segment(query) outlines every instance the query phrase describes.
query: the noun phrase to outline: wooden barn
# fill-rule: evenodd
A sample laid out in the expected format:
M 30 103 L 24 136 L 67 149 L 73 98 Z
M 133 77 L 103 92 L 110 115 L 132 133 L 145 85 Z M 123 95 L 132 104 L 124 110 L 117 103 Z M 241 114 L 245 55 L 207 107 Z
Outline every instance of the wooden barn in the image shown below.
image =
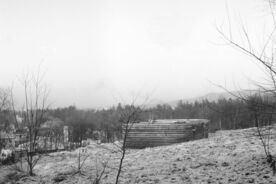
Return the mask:
M 209 120 L 203 119 L 165 119 L 163 120 L 154 120 L 150 122 L 142 122 L 133 124 L 128 134 L 126 142 L 126 147 L 131 148 L 141 148 L 159 146 L 167 145 L 177 143 L 193 140 L 200 139 L 208 137 L 208 126 Z

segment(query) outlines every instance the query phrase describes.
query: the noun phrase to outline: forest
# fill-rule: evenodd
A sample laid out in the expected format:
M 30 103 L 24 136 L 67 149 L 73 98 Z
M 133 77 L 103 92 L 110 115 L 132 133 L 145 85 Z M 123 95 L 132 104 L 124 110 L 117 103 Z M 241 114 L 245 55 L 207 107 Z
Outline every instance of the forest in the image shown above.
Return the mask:
M 219 130 L 242 129 L 256 126 L 254 122 L 254 115 L 255 111 L 252 107 L 259 108 L 258 111 L 267 117 L 272 115 L 273 109 L 275 105 L 270 99 L 269 97 L 262 97 L 259 95 L 248 96 L 244 99 L 235 97 L 227 99 L 223 98 L 216 101 L 211 101 L 205 100 L 192 102 L 185 102 L 180 100 L 175 107 L 165 104 L 159 104 L 153 107 L 138 107 L 141 111 L 139 115 L 139 121 L 146 121 L 158 119 L 209 119 L 209 131 L 212 132 Z M 126 110 L 130 105 L 117 104 L 119 105 L 107 109 L 95 110 L 92 109 L 88 110 L 79 109 L 75 106 L 71 106 L 63 108 L 51 109 L 49 112 L 50 115 L 61 119 L 65 124 L 73 128 L 73 132 L 72 141 L 78 141 L 88 137 L 93 138 L 91 133 L 94 131 L 100 131 L 104 132 L 106 142 L 113 142 L 116 137 L 120 139 L 121 133 L 120 113 Z

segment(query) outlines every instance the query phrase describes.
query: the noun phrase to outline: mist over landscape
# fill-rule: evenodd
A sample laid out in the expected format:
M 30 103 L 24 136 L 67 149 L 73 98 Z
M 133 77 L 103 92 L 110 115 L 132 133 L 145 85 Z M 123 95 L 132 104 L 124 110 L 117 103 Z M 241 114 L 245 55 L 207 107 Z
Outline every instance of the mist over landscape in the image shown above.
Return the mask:
M 276 67 L 275 63 L 276 17 L 276 0 L 208 0 L 173 0 L 58 0 L 0 0 L 0 175 L 0 184 L 139 184 L 168 184 L 172 183 L 183 184 L 223 184 L 276 183 Z
M 228 18 L 226 9 L 227 5 L 234 21 L 239 14 L 246 22 L 251 35 L 265 32 L 261 25 L 268 27 L 269 14 L 266 10 L 267 5 L 260 1 L 242 1 L 235 0 L 227 2 L 216 0 L 210 2 L 200 1 L 176 1 L 172 3 L 165 1 L 118 1 L 104 1 L 98 2 L 84 0 L 80 2 L 74 1 L 50 1 L 44 2 L 30 1 L 24 2 L 2 1 L 0 15 L 0 42 L 2 70 L 0 77 L 0 84 L 4 87 L 14 86 L 14 91 L 18 97 L 17 101 L 22 101 L 21 84 L 17 81 L 24 73 L 35 71 L 40 67 L 45 74 L 44 80 L 51 90 L 51 98 L 53 102 L 53 107 L 62 107 L 74 104 L 81 108 L 99 108 L 112 106 L 123 100 L 128 101 L 139 93 L 161 102 L 165 102 L 188 98 L 193 98 L 214 92 L 224 92 L 213 84 L 222 85 L 230 90 L 238 90 L 252 88 L 251 81 L 262 79 L 264 75 L 259 66 L 253 63 L 250 58 L 226 45 L 216 30 L 216 26 L 227 25 Z M 261 42 L 265 40 L 261 38 L 255 40 Z

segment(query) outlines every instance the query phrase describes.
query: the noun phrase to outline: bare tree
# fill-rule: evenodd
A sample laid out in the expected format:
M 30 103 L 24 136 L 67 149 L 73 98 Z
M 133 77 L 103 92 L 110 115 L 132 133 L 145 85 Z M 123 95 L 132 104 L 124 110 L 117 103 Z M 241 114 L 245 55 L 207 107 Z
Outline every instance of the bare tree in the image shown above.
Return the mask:
M 129 132 L 131 129 L 134 123 L 138 123 L 140 121 L 140 117 L 143 108 L 134 105 L 134 103 L 131 104 L 126 106 L 121 110 L 119 120 L 120 121 L 122 125 L 123 135 L 122 143 L 120 147 L 121 155 L 117 173 L 116 177 L 115 184 L 118 184 L 119 182 L 119 178 L 122 171 L 124 158 L 125 158 L 127 149 L 126 145 L 128 137 Z
M 79 148 L 77 158 L 77 166 L 71 166 L 73 169 L 73 173 L 72 173 L 73 175 L 78 174 L 82 174 L 82 169 L 84 165 L 86 160 L 88 159 L 89 155 L 87 153 L 87 149 L 83 148 Z
M 11 123 L 10 119 L 11 111 L 11 107 L 10 94 L 9 89 L 6 89 L 0 88 L 0 125 L 0 151 L 1 151 L 5 144 L 7 137 L 10 142 L 9 137 L 6 136 L 9 135 L 5 133 L 8 133 L 10 131 Z M 6 135 L 1 135 L 1 131 L 5 134 Z
M 99 173 L 98 160 L 96 156 L 96 175 L 94 179 L 92 180 L 92 184 L 100 184 L 102 178 L 108 165 L 108 160 L 106 161 L 101 162 L 101 170 Z
M 41 157 L 38 151 L 38 138 L 40 129 L 43 122 L 45 122 L 46 114 L 49 105 L 47 104 L 49 91 L 43 83 L 43 76 L 39 71 L 35 74 L 28 74 L 24 75 L 21 82 L 23 86 L 24 92 L 24 103 L 21 110 L 22 115 L 23 119 L 23 123 L 27 129 L 27 135 L 28 143 L 24 144 L 24 148 L 23 148 L 26 153 L 26 158 L 28 166 L 28 171 L 29 175 L 34 175 L 33 171 L 35 166 Z M 13 106 L 14 112 L 15 110 L 13 102 Z M 14 102 L 12 95 L 12 101 Z
M 270 146 L 271 132 L 273 122 L 275 119 L 275 102 L 272 102 L 265 97 L 264 97 L 259 94 L 260 95 L 255 95 L 248 98 L 247 99 L 247 105 L 252 115 L 252 118 L 257 129 L 257 135 L 259 138 L 264 149 L 264 151 L 267 157 L 271 157 L 272 154 L 270 150 L 271 144 Z
M 272 155 L 270 148 L 271 130 L 271 126 L 275 118 L 274 117 L 276 114 L 275 102 L 276 96 L 276 67 L 275 63 L 276 45 L 275 46 L 276 37 L 275 0 L 268 0 L 267 3 L 268 3 L 271 17 L 271 23 L 272 27 L 263 44 L 262 47 L 257 47 L 249 32 L 244 23 L 241 20 L 239 29 L 240 33 L 241 41 L 237 41 L 234 35 L 235 35 L 231 25 L 231 19 L 227 8 L 228 18 L 228 31 L 224 31 L 222 27 L 217 26 L 217 30 L 221 37 L 231 46 L 241 51 L 252 58 L 259 64 L 263 67 L 263 70 L 266 76 L 266 80 L 263 82 L 254 83 L 259 89 L 259 95 L 251 97 L 245 97 L 239 94 L 238 97 L 247 103 L 248 107 L 252 114 L 253 118 L 257 131 L 257 135 L 259 138 L 264 149 L 264 151 L 268 161 L 273 169 L 274 173 L 276 172 L 276 159 Z M 271 99 L 267 101 L 263 99 L 267 97 Z M 272 100 L 274 104 L 269 103 L 267 102 Z
M 2 110 L 6 110 L 10 109 L 11 105 L 10 98 L 10 94 L 9 89 L 6 89 L 0 88 L 0 112 L 4 111 Z

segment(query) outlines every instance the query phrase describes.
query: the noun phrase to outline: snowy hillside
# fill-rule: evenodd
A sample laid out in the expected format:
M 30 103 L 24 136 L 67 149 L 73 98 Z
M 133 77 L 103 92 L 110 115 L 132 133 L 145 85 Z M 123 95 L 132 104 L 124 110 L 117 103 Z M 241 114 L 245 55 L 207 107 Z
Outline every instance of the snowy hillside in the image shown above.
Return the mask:
M 267 165 L 260 142 L 255 135 L 254 129 L 245 129 L 243 130 L 220 131 L 210 135 L 208 139 L 197 140 L 168 146 L 142 149 L 140 150 L 129 150 L 124 162 L 124 167 L 120 182 L 125 184 L 129 183 L 146 183 L 150 184 L 159 183 L 177 183 L 181 184 L 186 183 L 246 183 L 276 183 L 276 178 L 273 174 L 270 167 Z M 59 183 L 90 183 L 95 176 L 96 172 L 96 164 L 99 171 L 101 166 L 100 162 L 104 160 L 109 160 L 107 169 L 101 183 L 114 183 L 116 171 L 118 164 L 120 153 L 116 151 L 116 146 L 112 144 L 104 144 L 102 145 L 92 144 L 86 147 L 84 154 L 90 155 L 86 161 L 85 161 L 82 174 L 72 174 L 77 165 L 77 160 L 78 150 L 70 152 L 65 151 L 57 153 L 53 153 L 41 159 L 35 169 L 36 177 L 22 177 L 18 183 L 54 183 L 59 180 Z M 276 153 L 275 138 L 272 144 L 272 153 Z

